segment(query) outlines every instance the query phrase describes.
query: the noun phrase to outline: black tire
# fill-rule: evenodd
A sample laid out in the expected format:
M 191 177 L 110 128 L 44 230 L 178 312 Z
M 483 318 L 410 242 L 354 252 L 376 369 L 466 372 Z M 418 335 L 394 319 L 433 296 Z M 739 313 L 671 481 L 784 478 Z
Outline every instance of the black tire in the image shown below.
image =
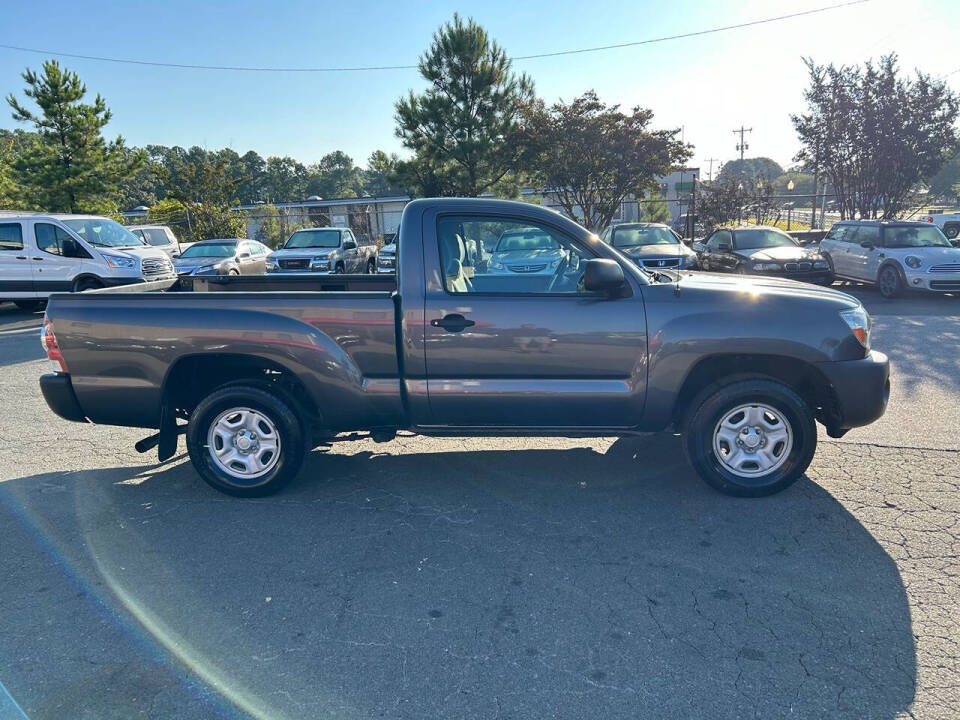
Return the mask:
M 945 236 L 949 239 L 953 239 L 957 238 L 960 233 L 960 225 L 956 224 L 949 224 L 944 227 L 943 231 Z
M 46 301 L 42 299 L 22 299 L 13 301 L 16 307 L 22 311 L 30 313 L 36 312 L 42 308 L 45 305 Z
M 345 270 L 344 264 L 341 262 L 337 262 L 334 269 L 334 274 L 344 274 Z
M 193 465 L 204 481 L 219 491 L 238 497 L 263 497 L 279 491 L 298 474 L 308 449 L 301 421 L 288 403 L 275 395 L 260 388 L 243 385 L 229 385 L 214 391 L 200 402 L 191 414 L 186 435 L 188 451 Z M 215 461 L 208 442 L 211 427 L 219 417 L 233 408 L 241 408 L 253 410 L 265 417 L 272 423 L 279 440 L 277 458 L 267 472 L 254 478 L 244 478 L 228 472 Z
M 372 274 L 376 273 L 376 265 L 375 260 L 371 259 L 367 261 L 366 270 L 366 274 Z
M 239 270 L 234 269 L 230 269 L 228 272 L 229 277 L 230 276 L 239 276 L 240 274 Z
M 779 492 L 791 485 L 804 473 L 812 460 L 816 448 L 817 434 L 813 412 L 794 391 L 779 381 L 758 378 L 739 381 L 724 386 L 707 388 L 694 399 L 684 430 L 684 445 L 690 463 L 705 482 L 724 494 L 742 497 L 761 497 Z M 753 403 L 764 404 L 783 416 L 792 434 L 792 445 L 781 464 L 766 474 L 744 477 L 730 470 L 718 456 L 714 446 L 714 435 L 723 417 L 740 407 Z
M 876 284 L 881 295 L 887 299 L 894 299 L 902 295 L 905 287 L 905 282 L 899 269 L 895 265 L 888 264 L 881 267 L 878 273 Z
M 104 287 L 103 283 L 95 278 L 88 277 L 84 277 L 76 280 L 73 285 L 72 292 L 82 292 L 87 290 L 98 289 Z

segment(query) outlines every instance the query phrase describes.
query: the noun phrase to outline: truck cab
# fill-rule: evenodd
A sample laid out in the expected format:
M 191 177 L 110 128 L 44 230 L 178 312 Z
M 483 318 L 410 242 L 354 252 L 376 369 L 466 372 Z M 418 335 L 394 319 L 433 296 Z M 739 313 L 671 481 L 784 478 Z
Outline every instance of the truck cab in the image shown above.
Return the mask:
M 346 274 L 355 273 L 371 274 L 376 272 L 376 246 L 359 240 L 350 228 L 341 227 L 304 228 L 294 232 L 282 247 L 267 257 L 266 268 L 267 273 L 297 272 Z

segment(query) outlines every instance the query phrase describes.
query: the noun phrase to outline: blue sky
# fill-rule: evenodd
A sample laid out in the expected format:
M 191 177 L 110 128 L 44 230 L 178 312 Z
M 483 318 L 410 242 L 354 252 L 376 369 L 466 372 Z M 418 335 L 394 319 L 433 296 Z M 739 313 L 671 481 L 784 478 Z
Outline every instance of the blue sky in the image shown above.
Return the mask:
M 512 56 L 632 41 L 738 23 L 830 5 L 838 0 L 698 0 L 522 3 L 511 0 L 453 3 L 343 2 L 142 2 L 111 0 L 90 3 L 0 0 L 0 43 L 75 53 L 194 64 L 299 67 L 414 64 L 436 28 L 456 11 L 477 19 Z M 805 75 L 802 57 L 848 64 L 897 50 L 903 67 L 941 75 L 960 69 L 960 56 L 950 50 L 949 29 L 960 25 L 960 4 L 952 0 L 872 0 L 864 4 L 768 25 L 638 47 L 516 63 L 515 68 L 529 74 L 545 100 L 569 99 L 593 87 L 605 101 L 652 108 L 657 127 L 684 127 L 684 138 L 696 146 L 692 163 L 707 168 L 706 158 L 734 159 L 736 139 L 731 131 L 742 123 L 753 127 L 748 155 L 765 155 L 787 164 L 798 147 L 788 115 L 801 110 Z M 346 151 L 362 166 L 372 149 L 403 152 L 394 134 L 393 102 L 408 90 L 424 87 L 415 70 L 328 74 L 218 72 L 123 65 L 63 58 L 60 62 L 80 74 L 91 93 L 103 94 L 114 114 L 106 135 L 122 134 L 134 146 L 150 143 L 257 151 L 263 155 L 290 155 L 307 164 L 338 148 Z M 41 64 L 43 56 L 0 48 L 0 94 L 22 93 L 21 71 Z M 0 128 L 17 127 L 5 107 L 0 110 Z M 959 71 L 947 79 L 960 91 Z

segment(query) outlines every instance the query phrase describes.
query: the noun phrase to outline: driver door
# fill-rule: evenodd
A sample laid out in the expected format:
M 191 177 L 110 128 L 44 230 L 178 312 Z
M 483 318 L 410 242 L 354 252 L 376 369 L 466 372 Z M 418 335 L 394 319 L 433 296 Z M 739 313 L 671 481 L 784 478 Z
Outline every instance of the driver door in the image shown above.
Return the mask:
M 628 271 L 629 296 L 615 298 L 583 291 L 582 280 L 585 262 L 597 254 L 550 224 L 498 215 L 438 215 L 435 211 L 424 214 L 424 265 L 436 269 L 426 277 L 424 347 L 431 425 L 436 427 L 517 428 L 627 428 L 639 424 L 645 395 L 647 342 L 644 306 L 638 281 Z M 496 264 L 497 252 L 487 267 L 466 265 L 468 248 L 483 244 L 484 239 L 515 234 L 531 238 L 551 237 L 540 247 L 530 246 L 528 259 L 513 257 L 512 269 Z

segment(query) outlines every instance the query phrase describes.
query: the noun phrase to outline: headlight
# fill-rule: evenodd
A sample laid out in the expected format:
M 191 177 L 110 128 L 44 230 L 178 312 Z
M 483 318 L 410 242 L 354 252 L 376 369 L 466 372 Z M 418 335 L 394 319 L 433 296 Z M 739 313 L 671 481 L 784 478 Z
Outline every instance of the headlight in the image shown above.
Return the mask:
M 825 261 L 816 261 L 812 264 L 814 269 L 829 269 L 829 264 Z
M 690 268 L 698 266 L 698 257 L 694 254 L 686 255 L 681 258 L 681 268 L 683 269 Z
M 872 322 L 870 316 L 862 306 L 841 312 L 840 315 L 849 327 L 853 334 L 865 349 L 869 350 L 870 346 L 870 337 Z
M 278 267 L 277 261 L 271 257 L 269 257 L 265 261 L 266 268 L 277 269 Z
M 102 254 L 102 256 L 110 268 L 125 268 L 134 269 L 138 267 L 138 260 L 134 258 L 106 254 Z
M 311 269 L 325 269 L 329 267 L 329 259 L 326 257 L 314 257 L 310 259 L 310 265 Z
M 907 256 L 905 259 L 905 263 L 911 268 L 915 269 L 920 267 L 922 263 L 921 258 L 916 256 Z
M 777 263 L 762 262 L 758 262 L 753 264 L 752 269 L 759 271 L 777 271 L 782 269 L 781 265 Z

